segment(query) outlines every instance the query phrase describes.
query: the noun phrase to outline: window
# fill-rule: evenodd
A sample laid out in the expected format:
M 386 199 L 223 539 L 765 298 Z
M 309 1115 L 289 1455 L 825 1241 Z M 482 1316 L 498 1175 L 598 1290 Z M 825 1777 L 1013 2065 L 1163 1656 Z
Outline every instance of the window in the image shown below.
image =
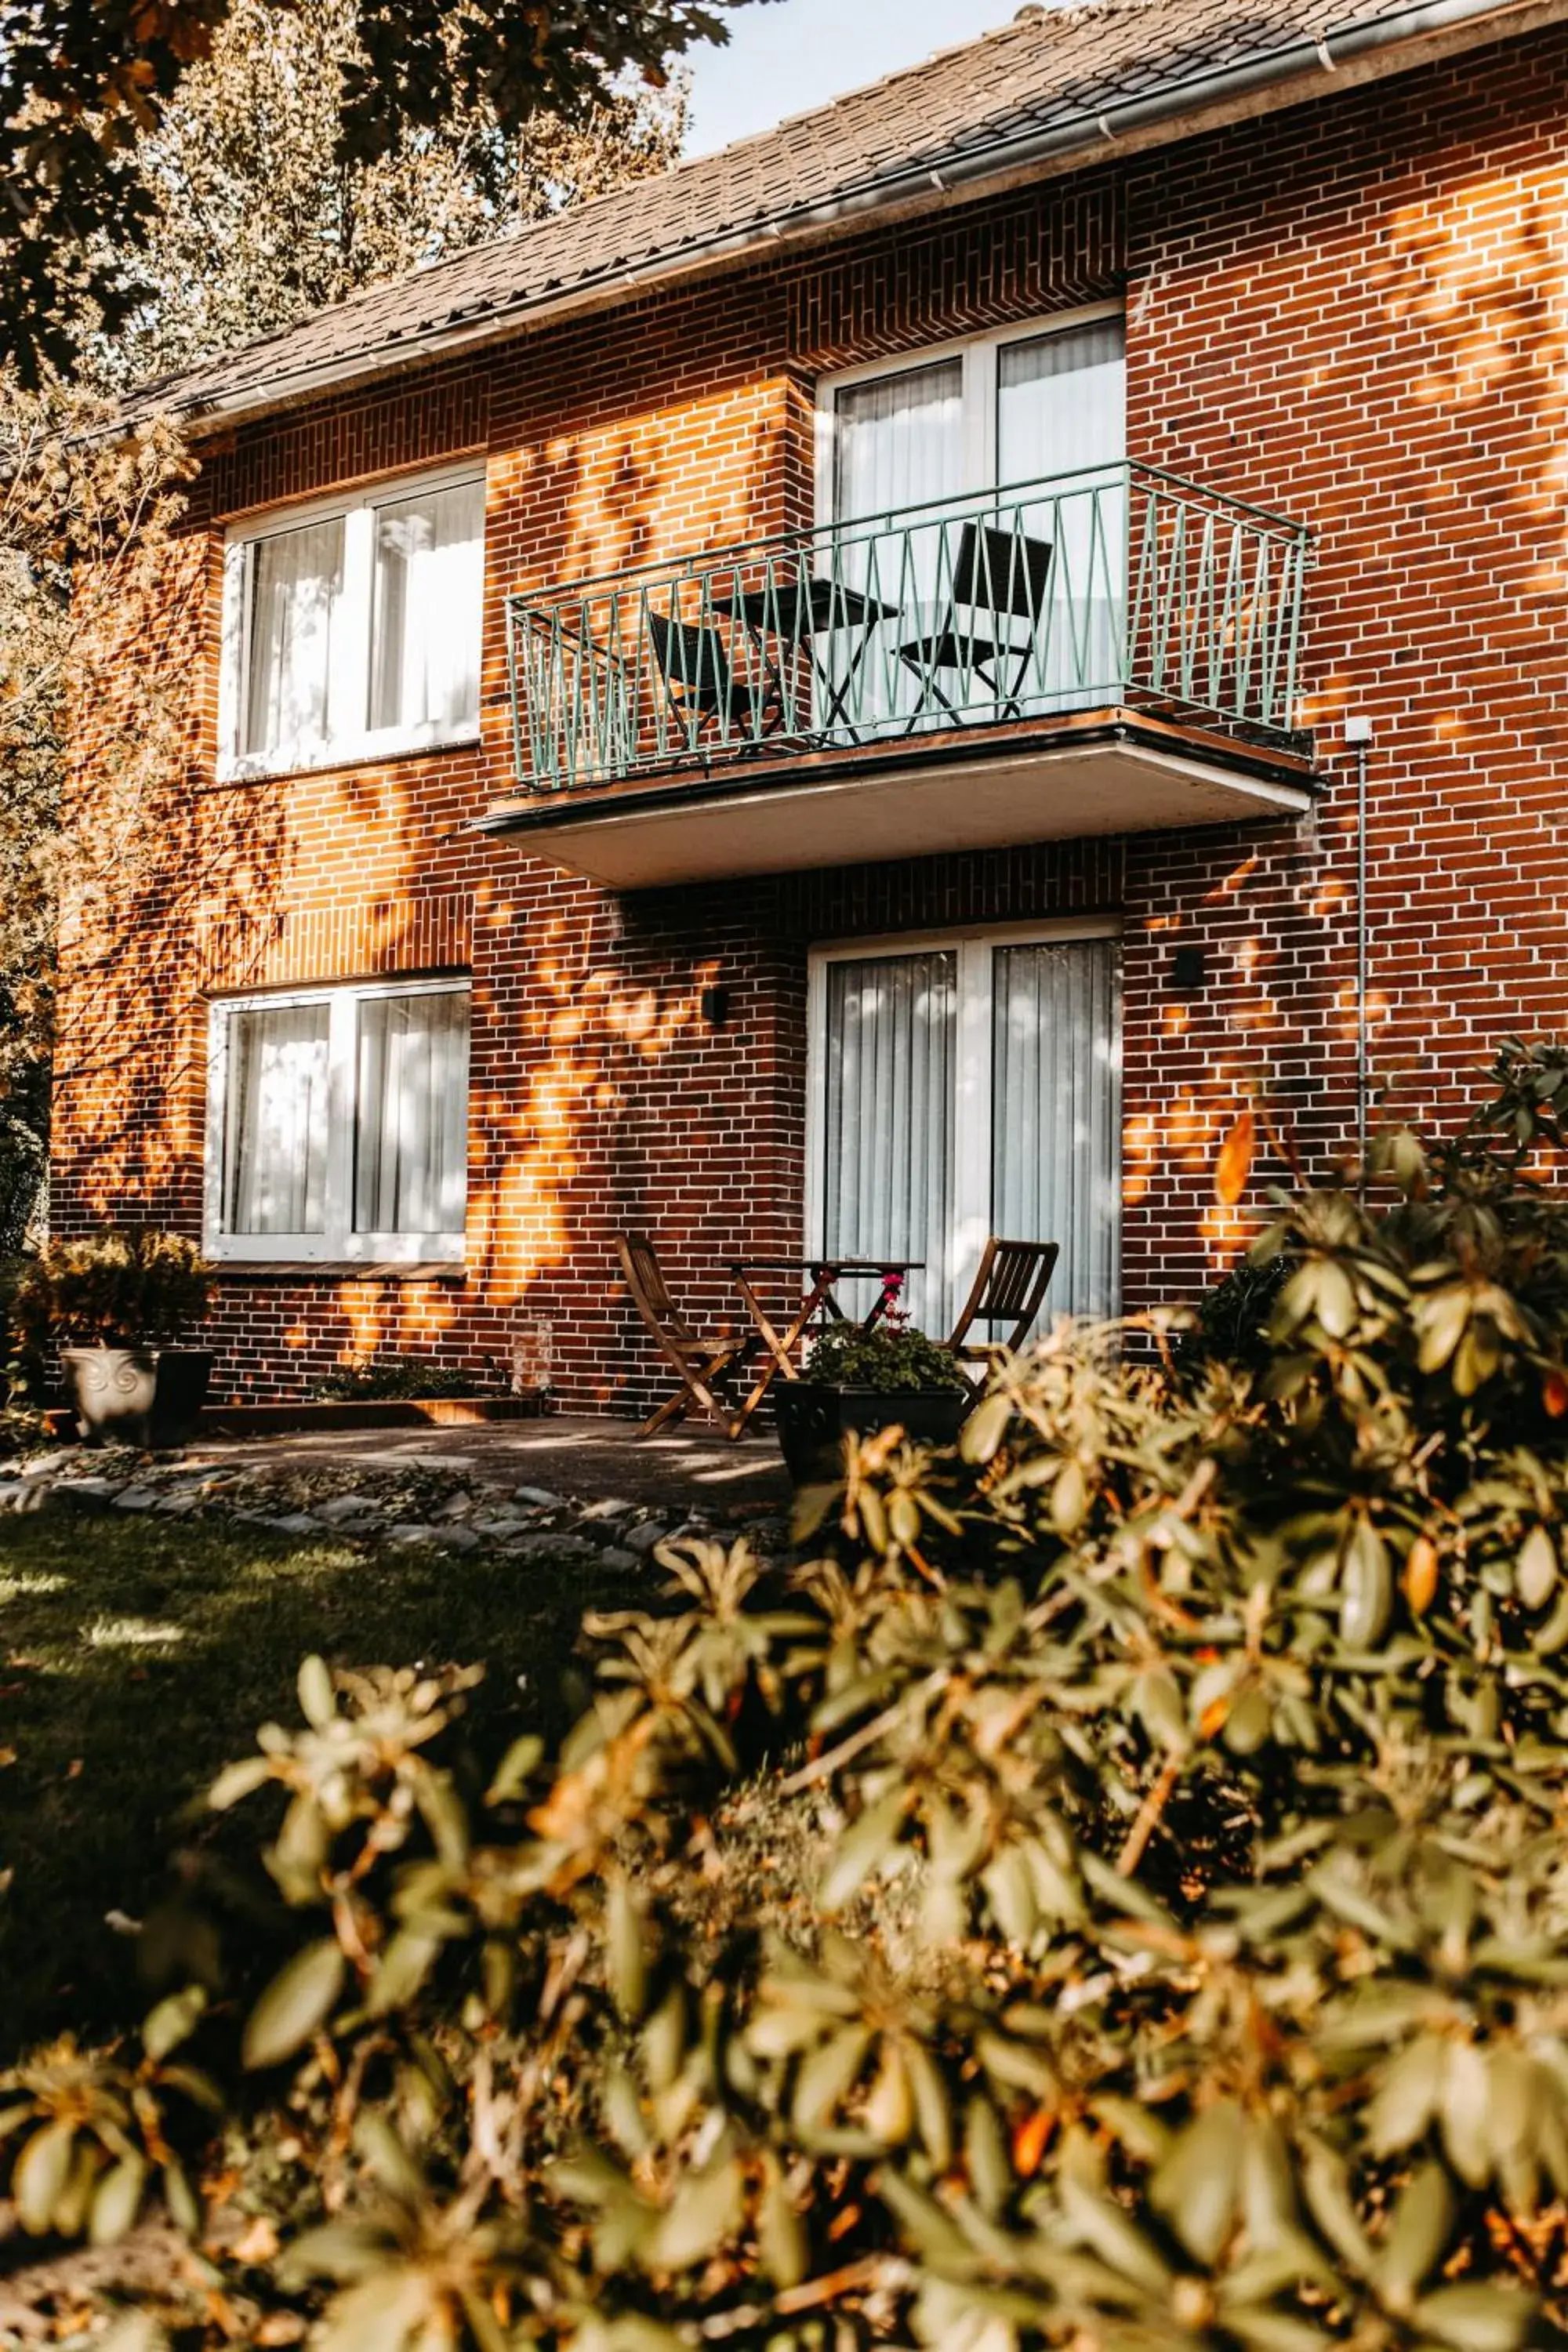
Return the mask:
M 1089 922 L 1035 930 L 894 941 L 825 951 L 812 957 L 806 1243 L 831 1255 L 920 1260 L 906 1302 L 920 1328 L 945 1337 L 973 1278 L 986 1234 L 1059 1243 L 1061 1253 L 1045 1311 L 1103 1318 L 1118 1311 L 1120 1237 L 1120 942 Z
M 395 986 L 339 987 L 214 1004 L 211 1014 L 206 1247 L 217 1260 L 460 1260 L 466 1213 L 469 991 L 467 983 L 441 981 Z
M 230 535 L 226 565 L 222 740 L 224 772 L 241 774 L 415 750 L 477 735 L 482 617 L 484 490 L 482 476 L 446 477 L 237 530 Z

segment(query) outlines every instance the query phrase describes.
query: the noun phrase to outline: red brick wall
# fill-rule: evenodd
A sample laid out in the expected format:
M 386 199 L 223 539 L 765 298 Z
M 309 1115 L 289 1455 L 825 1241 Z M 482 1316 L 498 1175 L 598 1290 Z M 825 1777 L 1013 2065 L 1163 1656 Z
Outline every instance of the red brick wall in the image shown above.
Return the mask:
M 1375 1062 L 1401 1111 L 1453 1115 L 1499 1034 L 1568 1025 L 1560 908 L 1568 876 L 1560 693 L 1568 606 L 1563 519 L 1567 35 L 1553 31 L 1226 133 L 582 322 L 237 433 L 209 458 L 180 560 L 205 579 L 205 648 L 190 665 L 196 788 L 181 796 L 163 885 L 135 894 L 101 957 L 77 947 L 65 1010 L 85 1041 L 60 1090 L 54 1202 L 59 1226 L 142 1210 L 198 1230 L 205 992 L 266 982 L 470 966 L 475 985 L 468 1275 L 460 1285 L 224 1277 L 221 1388 L 287 1392 L 346 1352 L 384 1343 L 505 1365 L 522 1327 L 547 1320 L 571 1399 L 626 1402 L 650 1380 L 614 1276 L 610 1235 L 646 1224 L 700 1313 L 725 1313 L 724 1258 L 797 1242 L 802 1181 L 805 962 L 811 939 L 1120 908 L 1125 923 L 1126 1275 L 1129 1302 L 1184 1294 L 1226 1260 L 1244 1221 L 1212 1205 L 1213 1150 L 1246 1086 L 1261 1082 L 1310 1160 L 1342 1149 L 1353 1129 L 1353 777 L 1338 730 L 1349 709 L 1373 717 L 1370 856 Z M 1303 671 L 1333 787 L 1312 824 L 1068 845 L 614 898 L 464 827 L 507 782 L 502 593 L 766 532 L 809 513 L 813 382 L 821 370 L 1100 296 L 1127 286 L 1131 454 L 1310 523 L 1318 535 Z M 233 512 L 482 446 L 488 456 L 488 597 L 482 748 L 235 788 L 212 784 L 221 522 Z M 1173 944 L 1205 947 L 1210 982 L 1194 1001 L 1169 985 Z M 711 981 L 731 992 L 726 1024 L 704 1026 L 699 997 Z

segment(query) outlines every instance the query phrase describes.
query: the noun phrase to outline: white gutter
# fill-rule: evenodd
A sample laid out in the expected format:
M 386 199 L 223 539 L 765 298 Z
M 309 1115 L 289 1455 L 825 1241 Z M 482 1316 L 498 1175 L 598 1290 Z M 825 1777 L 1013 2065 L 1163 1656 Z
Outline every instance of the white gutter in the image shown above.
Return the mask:
M 743 265 L 781 245 L 843 236 L 878 220 L 943 208 L 1025 178 L 1056 174 L 1112 149 L 1127 154 L 1373 79 L 1483 42 L 1542 28 L 1568 18 L 1568 0 L 1420 0 L 1379 20 L 1300 39 L 1248 63 L 1191 75 L 1175 88 L 1080 113 L 1066 123 L 947 158 L 869 176 L 825 201 L 781 212 L 758 227 L 720 233 L 683 245 L 670 257 L 614 267 L 565 290 L 523 295 L 488 309 L 470 324 L 433 328 L 399 341 L 280 372 L 262 384 L 171 409 L 193 432 L 212 431 L 342 385 L 368 382 L 590 310 L 602 310 L 696 274 Z M 143 393 L 132 407 L 151 413 L 157 403 Z

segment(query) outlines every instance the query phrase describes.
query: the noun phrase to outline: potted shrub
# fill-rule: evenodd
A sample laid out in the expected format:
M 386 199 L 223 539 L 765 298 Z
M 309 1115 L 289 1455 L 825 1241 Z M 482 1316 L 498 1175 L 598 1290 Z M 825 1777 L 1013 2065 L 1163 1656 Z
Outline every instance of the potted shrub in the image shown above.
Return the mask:
M 180 1444 L 190 1434 L 207 1391 L 213 1360 L 211 1350 L 176 1344 L 205 1314 L 211 1297 L 211 1274 L 193 1242 L 158 1228 L 106 1230 L 86 1237 L 52 1242 L 29 1269 L 19 1287 L 12 1310 L 22 1344 L 40 1359 L 50 1346 L 58 1348 L 64 1380 L 76 1410 L 79 1433 L 88 1444 L 122 1443 L 150 1449 Z
M 894 1315 L 867 1330 L 848 1320 L 832 1326 L 816 1341 L 801 1379 L 773 1385 L 781 1446 L 791 1477 L 797 1486 L 833 1480 L 841 1471 L 844 1435 L 866 1435 L 898 1423 L 914 1439 L 942 1444 L 952 1444 L 973 1399 L 953 1354 Z

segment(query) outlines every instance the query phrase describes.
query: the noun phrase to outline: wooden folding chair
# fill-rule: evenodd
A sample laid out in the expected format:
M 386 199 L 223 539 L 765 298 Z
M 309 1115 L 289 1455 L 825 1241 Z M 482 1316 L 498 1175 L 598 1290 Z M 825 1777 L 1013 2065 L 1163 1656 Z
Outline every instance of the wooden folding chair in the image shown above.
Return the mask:
M 1059 1256 L 1058 1244 L 1011 1241 L 993 1235 L 988 1237 L 972 1289 L 946 1345 L 962 1364 L 970 1361 L 989 1368 L 996 1356 L 1016 1351 L 1037 1315 Z M 968 1335 L 975 1323 L 1010 1323 L 1013 1327 L 1006 1339 L 971 1343 Z
M 743 1359 L 757 1344 L 755 1334 L 717 1343 L 701 1339 L 676 1311 L 651 1239 L 641 1234 L 617 1235 L 616 1247 L 626 1281 L 643 1324 L 678 1375 L 682 1386 L 644 1422 L 638 1434 L 647 1436 L 686 1414 L 694 1404 L 714 1420 L 728 1439 L 740 1436 L 745 1417 L 727 1412 L 712 1393 L 712 1384 L 731 1365 Z

